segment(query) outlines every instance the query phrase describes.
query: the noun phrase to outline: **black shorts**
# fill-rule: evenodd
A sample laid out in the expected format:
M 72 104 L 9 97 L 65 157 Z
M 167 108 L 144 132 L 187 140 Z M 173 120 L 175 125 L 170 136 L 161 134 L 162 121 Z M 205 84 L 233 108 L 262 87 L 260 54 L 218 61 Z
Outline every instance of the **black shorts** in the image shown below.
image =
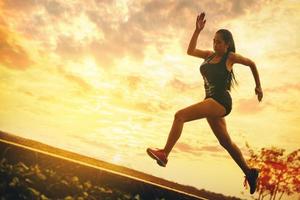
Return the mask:
M 231 112 L 232 108 L 232 99 L 230 93 L 227 91 L 223 92 L 225 93 L 218 93 L 211 96 L 206 96 L 205 99 L 210 98 L 212 98 L 222 105 L 225 109 L 226 111 L 225 115 L 221 116 L 224 117 L 226 116 Z

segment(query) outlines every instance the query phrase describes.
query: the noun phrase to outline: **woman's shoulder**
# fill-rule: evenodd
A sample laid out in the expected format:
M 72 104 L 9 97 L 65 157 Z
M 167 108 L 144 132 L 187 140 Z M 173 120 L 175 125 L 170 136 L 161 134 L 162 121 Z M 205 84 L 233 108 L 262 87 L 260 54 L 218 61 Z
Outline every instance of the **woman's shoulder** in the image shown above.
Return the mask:
M 235 63 L 236 57 L 239 55 L 234 52 L 230 51 L 229 53 L 228 51 L 227 60 L 231 63 Z
M 228 59 L 233 59 L 236 55 L 236 53 L 231 51 L 228 53 Z
M 248 66 L 252 64 L 254 62 L 248 58 L 234 52 L 229 52 L 228 57 L 229 62 L 233 64 L 237 63 L 240 64 L 246 65 Z

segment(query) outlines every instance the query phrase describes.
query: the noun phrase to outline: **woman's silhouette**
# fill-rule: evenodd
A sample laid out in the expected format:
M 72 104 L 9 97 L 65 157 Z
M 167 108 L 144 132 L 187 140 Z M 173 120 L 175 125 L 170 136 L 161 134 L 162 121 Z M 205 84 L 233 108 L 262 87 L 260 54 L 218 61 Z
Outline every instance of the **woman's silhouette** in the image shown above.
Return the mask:
M 258 97 L 258 101 L 262 100 L 263 95 L 260 83 L 259 75 L 255 64 L 252 60 L 235 53 L 235 47 L 233 38 L 231 33 L 225 29 L 221 29 L 216 32 L 213 41 L 213 47 L 214 51 L 196 49 L 196 45 L 198 36 L 205 26 L 206 20 L 204 20 L 205 14 L 204 12 L 197 16 L 196 27 L 191 39 L 187 52 L 188 55 L 199 57 L 204 59 L 204 61 L 200 67 L 200 72 L 203 77 L 206 96 L 203 101 L 180 110 L 176 112 L 172 126 L 164 149 L 148 148 L 147 152 L 149 156 L 156 160 L 159 165 L 165 167 L 168 161 L 168 156 L 181 134 L 185 122 L 199 119 L 206 118 L 212 130 L 219 142 L 228 152 L 244 173 L 250 187 L 250 193 L 253 194 L 256 189 L 256 185 L 259 172 L 257 169 L 248 166 L 240 150 L 237 146 L 231 139 L 226 128 L 225 116 L 231 112 L 232 104 L 232 100 L 229 92 L 233 84 L 233 80 L 236 82 L 232 69 L 234 64 L 237 63 L 250 67 L 256 83 L 255 93 Z

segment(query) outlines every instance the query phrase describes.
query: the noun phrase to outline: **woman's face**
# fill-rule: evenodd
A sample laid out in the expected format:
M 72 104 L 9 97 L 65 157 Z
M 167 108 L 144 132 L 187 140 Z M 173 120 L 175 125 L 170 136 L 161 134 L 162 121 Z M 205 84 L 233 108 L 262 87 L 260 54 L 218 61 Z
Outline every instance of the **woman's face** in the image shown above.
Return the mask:
M 225 42 L 222 37 L 220 33 L 216 33 L 213 40 L 213 48 L 216 53 L 220 53 L 221 54 L 226 53 L 229 45 L 225 43 Z

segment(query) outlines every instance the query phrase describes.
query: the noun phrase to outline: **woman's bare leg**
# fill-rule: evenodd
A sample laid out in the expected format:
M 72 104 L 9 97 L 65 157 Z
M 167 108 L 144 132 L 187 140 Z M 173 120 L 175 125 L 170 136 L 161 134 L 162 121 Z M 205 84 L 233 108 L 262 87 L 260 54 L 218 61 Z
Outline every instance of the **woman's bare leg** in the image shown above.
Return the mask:
M 230 137 L 227 131 L 225 118 L 222 118 L 218 117 L 214 118 L 208 117 L 207 120 L 210 126 L 213 131 L 219 142 L 228 152 L 233 159 L 238 165 L 241 168 L 245 175 L 248 175 L 250 169 L 245 160 L 240 150 L 234 142 L 232 142 Z
M 181 134 L 183 127 L 184 123 L 187 122 L 207 117 L 215 117 L 222 116 L 225 114 L 225 110 L 223 106 L 222 106 L 212 99 L 208 98 L 199 103 L 190 106 L 176 112 L 172 126 L 165 146 L 164 150 L 167 156 L 168 156 L 174 146 L 179 138 Z

